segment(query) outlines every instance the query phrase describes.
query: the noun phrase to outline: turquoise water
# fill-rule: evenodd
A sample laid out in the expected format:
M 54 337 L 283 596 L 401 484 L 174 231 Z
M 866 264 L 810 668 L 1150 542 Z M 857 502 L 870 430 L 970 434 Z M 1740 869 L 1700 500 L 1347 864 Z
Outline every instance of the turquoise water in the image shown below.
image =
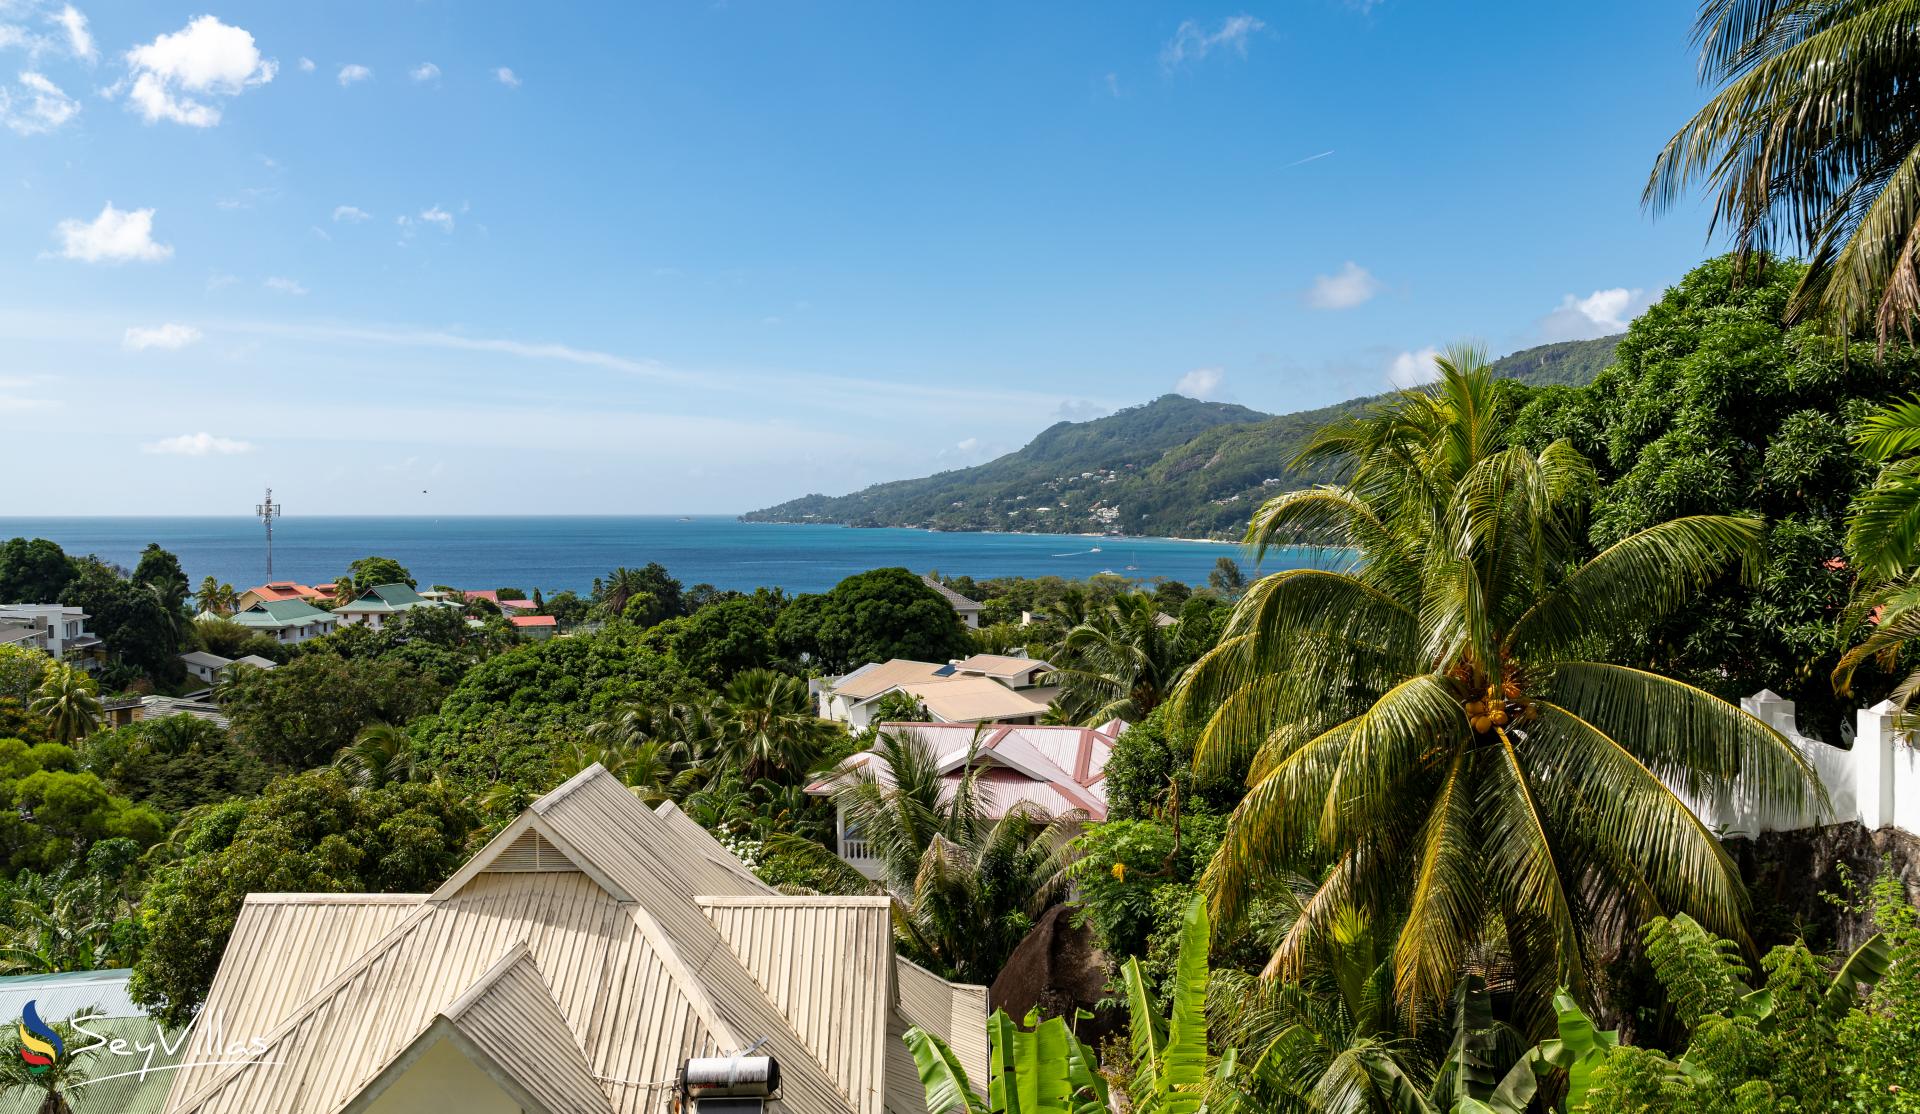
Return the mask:
M 437 583 L 463 587 L 588 591 L 594 578 L 615 567 L 659 562 L 685 583 L 744 590 L 775 585 L 793 592 L 822 591 L 850 574 L 877 567 L 896 566 L 976 577 L 1056 575 L 1076 579 L 1107 571 L 1144 579 L 1161 576 L 1201 585 L 1220 556 L 1233 556 L 1251 573 L 1249 556 L 1236 546 L 1153 538 L 1092 538 L 1079 536 L 927 532 L 903 529 L 860 530 L 821 525 L 745 524 L 729 516 L 663 517 L 286 517 L 275 522 L 274 577 L 309 583 L 331 581 L 358 557 L 375 554 L 397 558 L 423 585 Z M 0 537 L 47 537 L 74 554 L 92 553 L 130 569 L 147 542 L 157 542 L 178 556 L 192 584 L 208 574 L 242 588 L 265 580 L 265 548 L 261 523 L 245 517 L 0 518 Z M 1269 553 L 1263 571 L 1311 564 L 1310 550 Z

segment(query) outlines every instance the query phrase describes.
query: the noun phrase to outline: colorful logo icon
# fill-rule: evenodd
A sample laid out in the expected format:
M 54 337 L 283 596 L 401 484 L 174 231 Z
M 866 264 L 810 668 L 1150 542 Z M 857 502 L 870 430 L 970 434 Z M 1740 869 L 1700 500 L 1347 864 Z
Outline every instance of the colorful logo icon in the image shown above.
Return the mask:
M 35 1001 L 28 1001 L 24 1007 L 21 1021 L 18 1026 L 21 1045 L 20 1054 L 30 1075 L 45 1074 L 64 1054 L 64 1044 L 59 1034 L 39 1018 Z

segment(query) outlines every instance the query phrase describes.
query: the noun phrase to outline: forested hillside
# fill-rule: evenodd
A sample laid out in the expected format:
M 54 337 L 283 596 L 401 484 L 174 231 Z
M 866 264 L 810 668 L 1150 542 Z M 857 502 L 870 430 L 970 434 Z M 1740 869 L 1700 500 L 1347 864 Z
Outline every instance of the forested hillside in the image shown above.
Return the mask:
M 858 526 L 902 526 L 954 530 L 999 530 L 1029 532 L 1103 532 L 1171 536 L 1237 536 L 1261 496 L 1326 480 L 1326 476 L 1288 466 L 1316 429 L 1375 400 L 1366 397 L 1318 409 L 1274 416 L 1231 404 L 1202 402 L 1172 394 L 1100 419 L 1051 426 L 1023 448 L 979 466 L 877 485 L 846 496 L 810 495 L 743 516 L 746 520 L 770 522 L 835 522 Z M 1535 386 L 1585 384 L 1610 362 L 1618 337 L 1544 345 L 1509 355 L 1495 363 L 1497 373 Z

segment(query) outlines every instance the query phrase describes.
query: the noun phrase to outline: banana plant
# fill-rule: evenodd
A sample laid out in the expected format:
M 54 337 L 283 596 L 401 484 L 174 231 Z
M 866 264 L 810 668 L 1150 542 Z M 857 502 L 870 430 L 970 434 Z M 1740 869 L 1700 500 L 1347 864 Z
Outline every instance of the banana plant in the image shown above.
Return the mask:
M 1231 1048 L 1210 1063 L 1205 1006 L 1209 976 L 1210 927 L 1204 898 L 1196 894 L 1184 912 L 1172 996 L 1172 1014 L 1165 1022 L 1157 1015 L 1137 958 L 1130 958 L 1121 971 L 1130 1011 L 1134 1076 L 1128 1092 L 1134 1114 L 1230 1114 L 1219 1101 L 1209 1105 L 1209 1094 L 1235 1071 L 1236 1053 Z
M 1095 1057 L 1059 1017 L 1040 1020 L 1037 1011 L 1029 1011 L 1022 1026 L 1000 1009 L 988 1019 L 992 1079 L 985 1099 L 976 1091 L 959 1059 L 943 1040 L 915 1025 L 903 1035 L 916 1063 L 929 1114 L 1107 1114 L 1109 1095 L 1105 1080 L 1095 1069 Z

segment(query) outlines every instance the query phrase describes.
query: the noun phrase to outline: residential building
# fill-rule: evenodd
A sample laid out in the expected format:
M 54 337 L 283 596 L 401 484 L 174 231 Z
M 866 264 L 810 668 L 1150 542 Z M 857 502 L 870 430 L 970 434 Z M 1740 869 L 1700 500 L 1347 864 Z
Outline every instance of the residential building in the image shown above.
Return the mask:
M 131 1000 L 128 988 L 130 969 L 102 970 L 0 977 L 0 1016 L 17 1025 L 29 1003 L 40 1020 L 51 1025 L 82 1019 L 86 1029 L 107 1045 L 92 1051 L 84 1062 L 89 1078 L 83 1088 L 66 1094 L 74 1112 L 110 1111 L 114 1114 L 160 1114 L 172 1082 L 173 1070 L 185 1054 L 185 1042 L 178 1031 L 162 1026 Z M 0 1090 L 0 1114 L 37 1114 L 46 1095 L 32 1086 Z
M 0 645 L 11 646 L 47 653 L 50 634 L 44 618 L 36 618 L 32 620 L 0 619 Z
M 234 660 L 204 651 L 192 651 L 179 655 L 191 676 L 210 685 L 222 674 L 236 664 L 271 670 L 279 663 L 257 655 L 245 655 Z
M 454 1110 L 464 1114 L 714 1114 L 917 1114 L 925 1109 L 923 1088 L 901 1035 L 914 1024 L 947 1040 L 972 1079 L 988 1078 L 985 988 L 951 984 L 895 955 L 888 898 L 782 895 L 758 880 L 708 833 L 669 803 L 652 810 L 597 764 L 541 798 L 432 894 L 252 894 L 242 906 L 200 1016 L 220 1021 L 196 1027 L 166 1103 L 167 1114 L 398 1114 L 402 1111 Z M 778 1076 L 777 1098 L 691 1099 L 682 1086 L 689 1062 L 727 1074 L 742 1064 Z
M 508 614 L 508 621 L 520 634 L 534 640 L 545 640 L 554 636 L 557 632 L 557 621 L 554 616 L 534 615 L 518 615 Z
M 375 586 L 365 590 L 350 602 L 336 606 L 332 613 L 342 625 L 367 625 L 376 630 L 382 629 L 386 622 L 411 610 L 436 607 L 457 608 L 451 601 L 429 600 L 407 585 L 396 583 Z
M 966 627 L 976 629 L 980 627 L 984 605 L 963 596 L 930 576 L 922 574 L 921 578 L 924 583 L 943 597 L 959 615 Z
M 227 620 L 260 632 L 284 644 L 294 645 L 335 632 L 342 620 L 335 614 L 315 607 L 301 600 L 262 601 L 226 617 Z
M 257 603 L 295 600 L 315 604 L 331 599 L 330 591 L 324 591 L 318 586 L 305 585 L 289 581 L 280 581 L 249 588 L 240 594 L 235 603 L 235 610 L 245 610 Z
M 1031 683 L 1053 669 L 1047 662 L 988 655 L 979 655 L 944 665 L 896 658 L 884 663 L 871 663 L 838 678 L 812 682 L 820 717 L 846 723 L 857 731 L 875 722 L 880 701 L 890 693 L 906 693 L 924 706 L 932 719 L 945 722 L 1038 723 L 1057 691 Z
M 75 661 L 88 668 L 105 663 L 106 649 L 101 640 L 86 629 L 87 614 L 76 605 L 20 603 L 16 604 L 0 604 L 0 621 L 34 624 L 44 622 L 47 638 L 44 650 L 60 660 Z
M 529 614 L 538 609 L 531 600 L 521 599 L 500 599 L 499 590 L 469 590 L 458 593 L 467 600 L 484 599 L 499 608 L 504 613 L 510 616 L 516 613 Z
M 174 715 L 187 714 L 224 728 L 230 724 L 228 718 L 215 704 L 203 700 L 155 695 L 146 695 L 104 700 L 101 704 L 103 722 L 106 726 L 119 727 L 147 720 L 163 718 Z
M 1116 719 L 1097 728 L 1043 725 L 978 725 L 970 723 L 883 723 L 882 732 L 908 732 L 925 741 L 935 756 L 937 771 L 955 789 L 971 769 L 976 769 L 983 816 L 997 820 L 1017 808 L 1027 808 L 1049 817 L 1073 816 L 1088 824 L 1107 819 L 1104 771 L 1116 741 L 1129 725 Z M 891 776 L 884 760 L 872 750 L 850 756 L 831 774 L 807 786 L 807 794 L 829 797 L 841 786 L 864 773 L 886 782 Z M 836 815 L 836 846 L 843 859 L 869 878 L 879 878 L 882 867 L 842 811 Z

